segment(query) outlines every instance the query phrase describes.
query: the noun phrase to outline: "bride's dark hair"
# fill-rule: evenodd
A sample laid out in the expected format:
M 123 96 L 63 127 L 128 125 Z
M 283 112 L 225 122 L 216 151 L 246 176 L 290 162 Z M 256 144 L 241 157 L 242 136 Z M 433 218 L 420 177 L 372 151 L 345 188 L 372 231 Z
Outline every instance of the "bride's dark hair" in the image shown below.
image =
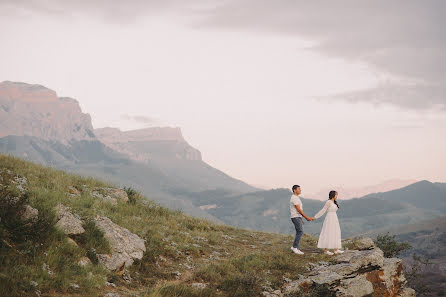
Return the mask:
M 335 191 L 330 191 L 329 194 L 329 200 L 330 200 L 334 197 L 336 196 L 337 192 Z M 339 206 L 336 200 L 333 200 L 334 204 L 339 208 Z

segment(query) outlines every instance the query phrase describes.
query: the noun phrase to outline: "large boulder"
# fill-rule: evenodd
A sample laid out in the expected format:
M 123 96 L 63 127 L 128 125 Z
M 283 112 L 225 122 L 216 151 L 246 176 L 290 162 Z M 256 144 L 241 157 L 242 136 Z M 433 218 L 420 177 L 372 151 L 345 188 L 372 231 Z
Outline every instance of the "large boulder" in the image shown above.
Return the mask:
M 104 233 L 104 237 L 108 240 L 111 250 L 111 255 L 103 254 L 99 254 L 98 257 L 99 261 L 109 270 L 114 270 L 119 268 L 124 264 L 129 267 L 134 261 L 134 259 L 141 259 L 146 249 L 144 242 L 145 241 L 135 234 L 131 233 L 128 229 L 122 227 L 112 222 L 108 217 L 97 216 L 94 220 L 97 227 Z
M 58 204 L 56 208 L 56 213 L 58 221 L 57 221 L 56 225 L 59 229 L 63 230 L 65 234 L 70 235 L 74 235 L 81 234 L 85 232 L 84 228 L 82 226 L 82 221 L 74 215 L 71 213 L 69 208 L 61 204 Z
M 290 295 L 303 292 L 307 293 L 316 289 L 325 288 L 334 295 L 342 297 L 353 297 L 368 296 L 372 294 L 383 297 L 400 296 L 411 296 L 413 290 L 405 288 L 406 280 L 403 274 L 401 260 L 396 258 L 384 258 L 383 253 L 379 248 L 374 248 L 370 250 L 350 250 L 346 251 L 342 254 L 333 257 L 334 264 L 330 265 L 326 263 L 314 267 L 307 277 L 303 277 L 284 286 L 283 292 Z

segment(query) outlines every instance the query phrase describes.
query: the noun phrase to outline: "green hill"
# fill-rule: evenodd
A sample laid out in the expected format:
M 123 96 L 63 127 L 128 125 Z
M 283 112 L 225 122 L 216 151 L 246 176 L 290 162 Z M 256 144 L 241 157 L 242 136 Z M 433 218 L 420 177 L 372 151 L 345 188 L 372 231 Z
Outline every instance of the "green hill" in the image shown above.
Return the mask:
M 325 256 L 317 253 L 309 255 L 297 261 L 289 249 L 292 240 L 291 236 L 243 230 L 190 217 L 180 212 L 166 209 L 128 189 L 130 201 L 126 202 L 118 201 L 114 204 L 100 198 L 96 192 L 102 192 L 114 186 L 107 183 L 48 168 L 11 157 L 0 155 L 0 236 L 0 296 L 102 296 L 108 292 L 118 292 L 123 296 L 212 296 L 234 296 L 235 291 L 241 296 L 258 296 L 265 281 L 274 288 L 282 286 L 285 278 L 297 279 L 298 275 L 306 272 L 308 263 L 329 259 Z M 104 239 L 104 233 L 91 223 L 99 216 L 105 216 L 118 225 L 127 229 L 144 240 L 146 248 L 143 258 L 124 271 L 109 271 L 96 263 L 97 255 L 110 252 L 110 247 Z M 57 219 L 56 209 L 58 204 L 63 204 L 83 222 L 84 233 L 80 235 L 66 235 L 56 227 Z M 37 218 L 24 218 L 21 209 L 26 205 L 39 212 Z M 305 235 L 302 243 L 304 250 L 315 249 L 315 239 Z M 203 282 L 209 284 L 206 289 L 195 289 L 190 285 Z M 88 258 L 94 263 L 82 267 L 78 260 Z

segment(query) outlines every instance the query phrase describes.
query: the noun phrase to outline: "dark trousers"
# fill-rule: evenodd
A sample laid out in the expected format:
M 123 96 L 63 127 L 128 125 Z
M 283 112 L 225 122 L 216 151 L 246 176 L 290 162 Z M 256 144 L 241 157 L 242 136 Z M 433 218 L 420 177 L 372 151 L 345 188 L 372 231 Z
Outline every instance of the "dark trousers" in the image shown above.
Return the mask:
M 299 246 L 300 240 L 304 232 L 303 231 L 303 225 L 302 218 L 300 217 L 294 217 L 296 218 L 291 218 L 291 220 L 295 226 L 296 234 L 293 244 L 293 247 L 299 249 Z

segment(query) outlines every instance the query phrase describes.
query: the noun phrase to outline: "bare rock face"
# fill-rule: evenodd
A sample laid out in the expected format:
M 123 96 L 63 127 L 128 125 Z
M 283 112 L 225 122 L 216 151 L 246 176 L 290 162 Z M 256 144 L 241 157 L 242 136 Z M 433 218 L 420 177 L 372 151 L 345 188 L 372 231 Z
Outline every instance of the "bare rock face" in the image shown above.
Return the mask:
M 131 233 L 128 229 L 122 227 L 112 222 L 109 218 L 99 216 L 94 219 L 95 223 L 100 230 L 104 232 L 105 237 L 109 243 L 112 251 L 112 255 L 99 254 L 98 257 L 99 261 L 109 270 L 114 270 L 120 268 L 124 263 L 126 267 L 132 265 L 135 259 L 141 259 L 146 249 L 144 242 L 145 241 L 135 234 Z
M 72 235 L 81 234 L 85 232 L 84 228 L 82 226 L 82 221 L 71 213 L 69 210 L 69 208 L 61 204 L 57 204 L 56 210 L 58 221 L 56 224 L 56 228 L 57 227 L 64 231 L 64 233 L 68 235 Z
M 105 128 L 95 129 L 94 132 L 98 139 L 112 149 L 127 155 L 134 160 L 145 162 L 158 158 L 170 157 L 170 158 L 194 161 L 202 161 L 201 153 L 196 149 L 190 146 L 183 137 L 180 128 L 160 127 L 152 127 L 143 129 L 128 131 L 122 131 L 116 128 Z
M 77 101 L 73 99 L 64 97 L 58 97 L 54 91 L 42 86 L 16 82 L 5 81 L 0 84 L 0 117 L 2 120 L 2 125 L 0 128 L 0 138 L 9 135 L 25 136 L 34 136 L 46 140 L 56 140 L 62 143 L 67 144 L 71 140 L 95 140 L 90 114 L 83 114 Z
M 405 288 L 406 280 L 403 274 L 402 261 L 397 258 L 384 258 L 382 251 L 378 248 L 369 249 L 371 240 L 365 239 L 362 246 L 365 250 L 349 250 L 341 254 L 334 257 L 335 264 L 324 263 L 314 267 L 307 277 L 303 277 L 286 285 L 283 290 L 285 294 L 292 294 L 304 292 L 308 292 L 316 288 L 327 287 L 329 292 L 334 296 L 347 297 L 356 297 L 372 295 L 385 297 L 400 296 L 415 296 L 413 289 Z

